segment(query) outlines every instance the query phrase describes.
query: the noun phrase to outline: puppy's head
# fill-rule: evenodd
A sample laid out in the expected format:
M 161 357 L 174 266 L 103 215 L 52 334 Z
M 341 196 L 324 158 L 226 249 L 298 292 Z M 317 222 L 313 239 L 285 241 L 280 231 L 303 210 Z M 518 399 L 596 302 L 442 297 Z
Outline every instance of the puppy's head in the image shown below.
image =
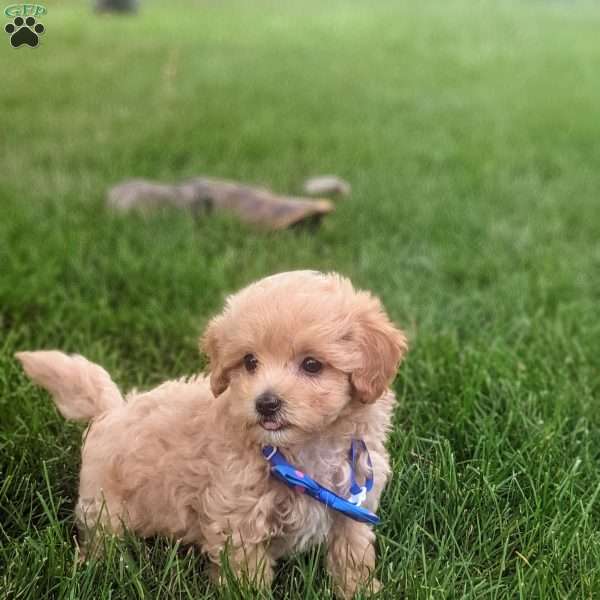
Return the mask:
M 212 388 L 215 396 L 226 394 L 232 416 L 260 443 L 295 443 L 325 429 L 337 419 L 346 407 L 375 402 L 387 389 L 407 348 L 406 337 L 389 320 L 378 299 L 367 292 L 355 290 L 348 280 L 336 274 L 326 274 L 310 271 L 296 271 L 271 276 L 257 282 L 228 298 L 224 311 L 210 322 L 203 338 L 203 346 L 210 359 Z

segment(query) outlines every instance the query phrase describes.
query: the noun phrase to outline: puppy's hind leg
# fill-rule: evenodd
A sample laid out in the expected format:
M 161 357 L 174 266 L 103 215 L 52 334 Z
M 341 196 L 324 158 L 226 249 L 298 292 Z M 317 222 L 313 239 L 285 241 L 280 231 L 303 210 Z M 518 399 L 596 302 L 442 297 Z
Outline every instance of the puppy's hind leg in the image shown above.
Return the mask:
M 80 496 L 75 509 L 75 514 L 79 537 L 80 560 L 99 558 L 103 555 L 105 538 L 119 536 L 123 534 L 125 515 L 120 511 L 110 507 L 104 496 L 92 498 L 84 498 Z

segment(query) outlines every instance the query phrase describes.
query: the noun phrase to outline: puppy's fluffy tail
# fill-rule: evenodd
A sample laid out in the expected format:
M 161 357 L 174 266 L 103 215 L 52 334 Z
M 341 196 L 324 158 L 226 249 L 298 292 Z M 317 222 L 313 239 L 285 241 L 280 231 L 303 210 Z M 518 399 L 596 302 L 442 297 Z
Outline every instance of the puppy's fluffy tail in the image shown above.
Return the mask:
M 51 393 L 61 414 L 68 420 L 87 421 L 106 412 L 121 407 L 124 401 L 119 389 L 104 369 L 79 355 L 69 356 L 59 351 L 37 351 L 35 352 L 18 352 L 15 356 L 21 362 L 25 372 L 34 382 L 43 387 Z

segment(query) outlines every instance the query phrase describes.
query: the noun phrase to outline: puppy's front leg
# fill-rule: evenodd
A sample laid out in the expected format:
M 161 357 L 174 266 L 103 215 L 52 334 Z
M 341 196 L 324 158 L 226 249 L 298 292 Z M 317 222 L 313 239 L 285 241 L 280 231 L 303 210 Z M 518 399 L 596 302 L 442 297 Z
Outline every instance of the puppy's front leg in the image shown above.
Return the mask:
M 257 587 L 270 588 L 273 578 L 273 561 L 268 552 L 265 544 L 245 544 L 233 545 L 230 540 L 224 550 L 227 563 L 232 572 L 236 577 Z M 223 575 L 219 559 L 222 557 L 215 557 L 218 562 L 213 563 L 213 574 L 218 583 L 223 583 Z
M 375 567 L 374 533 L 366 524 L 357 522 L 342 516 L 336 517 L 331 529 L 328 538 L 327 567 L 334 581 L 337 593 L 343 598 L 349 599 L 353 597 L 358 590 L 362 589 L 366 591 L 377 592 L 381 586 L 378 580 L 372 578 Z

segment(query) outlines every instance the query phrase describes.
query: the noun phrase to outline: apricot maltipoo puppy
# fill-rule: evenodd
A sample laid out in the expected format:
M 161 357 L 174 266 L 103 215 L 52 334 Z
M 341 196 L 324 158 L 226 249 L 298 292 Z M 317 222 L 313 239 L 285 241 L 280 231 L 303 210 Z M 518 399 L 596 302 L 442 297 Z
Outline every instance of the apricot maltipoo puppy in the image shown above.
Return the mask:
M 68 356 L 56 351 L 22 352 L 17 355 L 31 379 L 49 390 L 64 418 L 89 422 L 84 438 L 76 518 L 88 553 L 100 547 L 101 533 L 118 534 L 125 527 L 143 536 L 165 535 L 198 545 L 218 568 L 223 552 L 235 573 L 267 586 L 272 581 L 274 563 L 283 556 L 322 542 L 327 545 L 327 565 L 339 593 L 349 598 L 360 588 L 372 589 L 379 584 L 372 578 L 375 562 L 373 523 L 379 500 L 390 471 L 385 444 L 395 399 L 389 387 L 407 347 L 405 335 L 390 322 L 378 300 L 368 292 L 355 290 L 349 280 L 338 275 L 298 270 L 261 279 L 227 299 L 224 311 L 210 322 L 201 342 L 210 359 L 211 375 L 167 382 L 150 391 L 122 395 L 105 370 L 80 356 Z

